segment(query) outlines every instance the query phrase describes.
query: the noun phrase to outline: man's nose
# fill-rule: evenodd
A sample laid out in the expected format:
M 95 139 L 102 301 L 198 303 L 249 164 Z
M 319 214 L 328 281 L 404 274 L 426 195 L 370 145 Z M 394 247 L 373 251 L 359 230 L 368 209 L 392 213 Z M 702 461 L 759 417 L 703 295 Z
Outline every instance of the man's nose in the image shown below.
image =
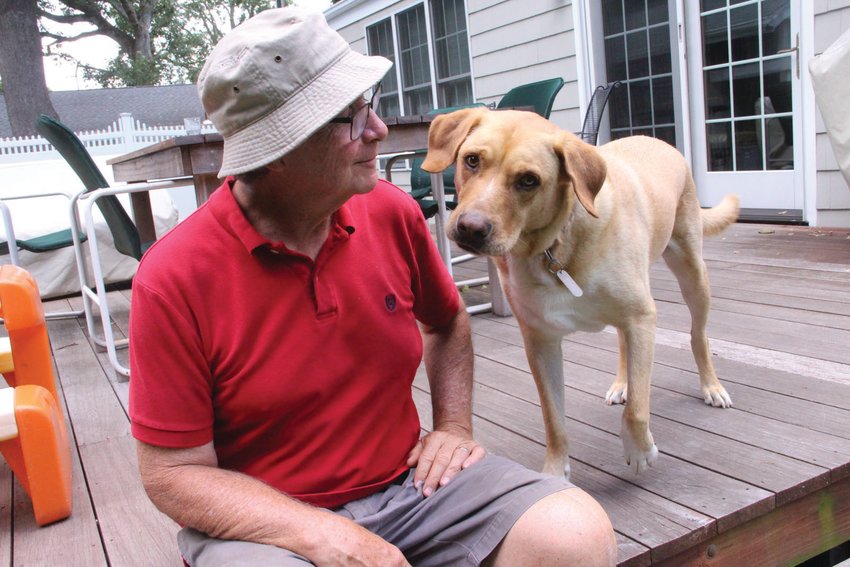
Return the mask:
M 371 111 L 363 134 L 364 140 L 368 142 L 385 140 L 388 134 L 388 129 L 380 117 L 373 111 Z

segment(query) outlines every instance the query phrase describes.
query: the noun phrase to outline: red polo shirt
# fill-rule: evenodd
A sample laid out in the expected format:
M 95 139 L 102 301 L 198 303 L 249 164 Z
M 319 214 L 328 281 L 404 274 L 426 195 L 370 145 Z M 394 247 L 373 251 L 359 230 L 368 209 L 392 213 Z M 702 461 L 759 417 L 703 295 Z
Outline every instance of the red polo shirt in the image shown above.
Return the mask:
M 425 222 L 415 202 L 401 190 L 381 180 L 370 194 L 354 196 L 336 213 L 332 230 L 316 261 L 263 238 L 249 224 L 233 198 L 230 179 L 201 208 L 156 243 L 144 257 L 134 279 L 130 326 L 130 413 L 133 435 L 144 443 L 181 449 L 214 441 L 220 467 L 244 472 L 306 502 L 332 508 L 375 491 L 405 469 L 406 456 L 419 437 L 419 419 L 411 395 L 411 384 L 423 352 L 417 320 L 436 327 L 448 323 L 461 307 L 457 290 L 443 266 Z

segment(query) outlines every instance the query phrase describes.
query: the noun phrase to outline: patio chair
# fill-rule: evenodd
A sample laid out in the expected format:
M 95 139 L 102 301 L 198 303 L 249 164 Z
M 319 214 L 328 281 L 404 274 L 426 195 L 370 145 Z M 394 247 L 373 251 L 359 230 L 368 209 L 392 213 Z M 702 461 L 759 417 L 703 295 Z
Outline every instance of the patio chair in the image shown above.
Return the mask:
M 502 109 L 522 107 L 533 107 L 536 113 L 548 119 L 551 113 L 555 98 L 565 83 L 561 77 L 554 78 L 520 85 L 509 90 L 496 105 L 496 109 Z
M 594 91 L 587 109 L 585 115 L 581 132 L 579 137 L 584 141 L 592 145 L 596 145 L 602 117 L 609 98 L 613 90 L 621 85 L 621 81 L 615 81 L 597 87 Z
M 19 249 L 38 254 L 52 251 L 67 247 L 73 246 L 73 236 L 70 228 L 52 232 L 38 236 L 24 239 L 17 239 L 11 212 L 7 202 L 19 200 L 47 198 L 61 196 L 70 201 L 74 196 L 63 192 L 52 192 L 30 195 L 21 195 L 5 197 L 0 201 L 0 215 L 7 240 L 0 243 L 0 255 L 8 254 L 11 265 L 23 267 L 19 254 Z M 76 318 L 84 314 L 83 310 L 46 313 L 46 319 Z M 86 240 L 86 235 L 81 235 L 82 240 Z M 9 246 L 12 241 L 15 245 Z
M 126 186 L 111 188 L 78 137 L 62 123 L 42 114 L 37 121 L 36 130 L 52 144 L 82 181 L 85 191 L 73 197 L 70 209 L 70 221 L 85 314 L 90 340 L 107 351 L 110 362 L 119 375 L 129 376 L 129 369 L 118 361 L 116 349 L 127 347 L 127 339 L 116 340 L 113 331 L 97 239 L 93 237 L 88 240 L 90 267 L 83 250 L 84 237 L 80 217 L 81 210 L 87 227 L 93 231 L 94 221 L 92 207 L 96 205 L 103 217 L 112 236 L 115 250 L 139 261 L 152 242 L 142 242 L 138 229 L 118 198 L 118 194 L 167 188 L 186 183 L 191 183 L 191 179 L 183 182 L 138 183 Z M 102 333 L 98 333 L 92 304 L 97 304 L 100 314 Z

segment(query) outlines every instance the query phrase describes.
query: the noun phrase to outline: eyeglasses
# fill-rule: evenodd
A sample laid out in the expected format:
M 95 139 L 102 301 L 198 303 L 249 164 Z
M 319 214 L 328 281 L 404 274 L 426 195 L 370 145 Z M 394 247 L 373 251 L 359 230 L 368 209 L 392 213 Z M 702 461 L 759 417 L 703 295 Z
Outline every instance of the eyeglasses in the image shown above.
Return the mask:
M 356 140 L 362 136 L 368 122 L 370 112 L 374 112 L 375 104 L 379 101 L 381 92 L 381 84 L 379 83 L 371 89 L 371 97 L 368 90 L 363 96 L 362 100 L 369 99 L 369 102 L 354 110 L 351 116 L 345 117 L 337 117 L 330 120 L 329 123 L 346 123 L 350 124 L 350 140 Z

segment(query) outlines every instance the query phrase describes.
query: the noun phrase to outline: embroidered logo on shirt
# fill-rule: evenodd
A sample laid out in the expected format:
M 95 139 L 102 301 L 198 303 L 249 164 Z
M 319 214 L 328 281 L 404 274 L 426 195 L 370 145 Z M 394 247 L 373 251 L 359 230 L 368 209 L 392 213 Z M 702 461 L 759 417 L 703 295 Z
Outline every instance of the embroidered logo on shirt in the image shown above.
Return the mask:
M 388 311 L 393 312 L 396 310 L 397 304 L 397 300 L 395 294 L 389 294 L 385 296 L 385 305 Z

